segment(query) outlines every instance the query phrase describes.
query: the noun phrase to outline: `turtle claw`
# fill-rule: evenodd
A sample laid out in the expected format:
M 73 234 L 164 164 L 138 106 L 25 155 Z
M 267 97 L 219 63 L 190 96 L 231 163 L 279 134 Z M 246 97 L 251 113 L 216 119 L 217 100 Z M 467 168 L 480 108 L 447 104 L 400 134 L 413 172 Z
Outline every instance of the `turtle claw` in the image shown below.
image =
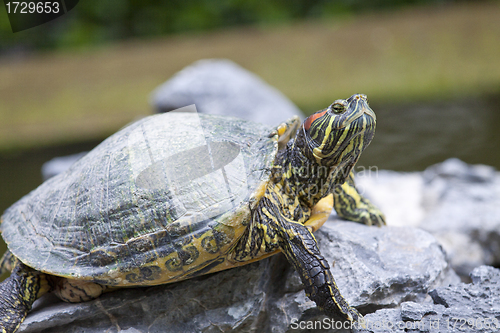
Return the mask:
M 369 201 L 366 198 L 365 201 L 366 206 L 364 209 L 366 213 L 362 215 L 362 220 L 360 221 L 369 226 L 375 226 L 380 227 L 386 225 L 386 221 L 385 216 L 382 212 Z
M 364 318 L 358 311 L 358 310 L 352 307 L 350 307 L 349 311 L 346 315 L 348 320 L 353 323 L 358 323 L 362 328 L 366 328 L 366 322 Z
M 386 225 L 385 216 L 382 212 L 367 199 L 366 198 L 362 198 L 354 209 L 336 209 L 339 216 L 345 219 L 356 222 L 362 223 L 368 226 L 375 226 L 380 227 Z
M 334 207 L 339 217 L 352 221 L 362 223 L 369 226 L 378 226 L 378 227 L 386 225 L 384 214 L 366 198 L 361 195 L 354 185 L 354 175 L 351 173 L 348 179 L 341 185 L 336 187 L 333 193 L 334 195 Z

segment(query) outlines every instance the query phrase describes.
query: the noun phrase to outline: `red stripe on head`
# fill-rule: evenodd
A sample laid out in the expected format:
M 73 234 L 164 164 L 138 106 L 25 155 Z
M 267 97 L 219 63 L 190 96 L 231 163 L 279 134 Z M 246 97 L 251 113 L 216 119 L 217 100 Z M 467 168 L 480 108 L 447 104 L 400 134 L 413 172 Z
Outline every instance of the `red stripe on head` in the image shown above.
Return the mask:
M 310 127 L 313 121 L 323 116 L 328 110 L 323 111 L 318 113 L 316 113 L 310 116 L 305 120 L 304 125 L 305 130 L 309 130 Z

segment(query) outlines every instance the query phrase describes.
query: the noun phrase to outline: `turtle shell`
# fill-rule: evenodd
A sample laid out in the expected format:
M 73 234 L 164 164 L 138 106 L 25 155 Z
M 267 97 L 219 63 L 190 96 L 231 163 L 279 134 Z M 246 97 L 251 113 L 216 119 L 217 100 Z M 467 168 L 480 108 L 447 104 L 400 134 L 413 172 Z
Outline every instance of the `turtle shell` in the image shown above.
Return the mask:
M 144 118 L 111 136 L 78 161 L 66 172 L 50 179 L 9 208 L 3 215 L 1 229 L 3 237 L 12 253 L 28 266 L 53 275 L 94 281 L 111 285 L 134 285 L 166 283 L 207 272 L 224 261 L 227 253 L 244 231 L 249 220 L 251 211 L 260 198 L 269 179 L 270 169 L 277 151 L 277 134 L 273 129 L 263 125 L 233 118 L 185 112 L 170 112 Z

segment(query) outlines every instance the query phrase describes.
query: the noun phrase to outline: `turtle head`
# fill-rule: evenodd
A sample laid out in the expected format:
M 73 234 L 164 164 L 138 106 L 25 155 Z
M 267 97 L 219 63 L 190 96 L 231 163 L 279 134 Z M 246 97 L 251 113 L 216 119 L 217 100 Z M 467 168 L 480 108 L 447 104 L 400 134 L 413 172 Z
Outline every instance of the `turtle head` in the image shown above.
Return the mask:
M 345 178 L 357 161 L 361 153 L 370 143 L 374 135 L 376 122 L 376 118 L 375 114 L 368 104 L 367 97 L 362 94 L 356 94 L 345 100 L 341 99 L 337 100 L 327 108 L 319 111 L 307 118 L 302 125 L 305 144 L 302 148 L 303 154 L 311 160 L 316 161 L 319 165 L 329 167 L 335 167 L 344 174 Z

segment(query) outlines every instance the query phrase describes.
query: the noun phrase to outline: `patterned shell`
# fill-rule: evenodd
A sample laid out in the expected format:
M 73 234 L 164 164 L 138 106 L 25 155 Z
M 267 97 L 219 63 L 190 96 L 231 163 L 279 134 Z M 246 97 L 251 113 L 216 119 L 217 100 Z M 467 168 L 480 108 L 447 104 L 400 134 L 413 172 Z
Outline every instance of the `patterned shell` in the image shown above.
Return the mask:
M 66 172 L 50 179 L 17 202 L 5 212 L 1 226 L 2 234 L 12 253 L 29 266 L 50 274 L 117 285 L 138 284 L 153 284 L 170 281 L 175 274 L 183 278 L 220 262 L 222 254 L 235 243 L 248 221 L 251 209 L 260 199 L 263 187 L 269 179 L 270 169 L 277 151 L 277 135 L 271 135 L 274 130 L 263 125 L 232 118 L 185 112 L 170 112 L 145 118 L 125 128 L 108 138 L 76 163 Z

